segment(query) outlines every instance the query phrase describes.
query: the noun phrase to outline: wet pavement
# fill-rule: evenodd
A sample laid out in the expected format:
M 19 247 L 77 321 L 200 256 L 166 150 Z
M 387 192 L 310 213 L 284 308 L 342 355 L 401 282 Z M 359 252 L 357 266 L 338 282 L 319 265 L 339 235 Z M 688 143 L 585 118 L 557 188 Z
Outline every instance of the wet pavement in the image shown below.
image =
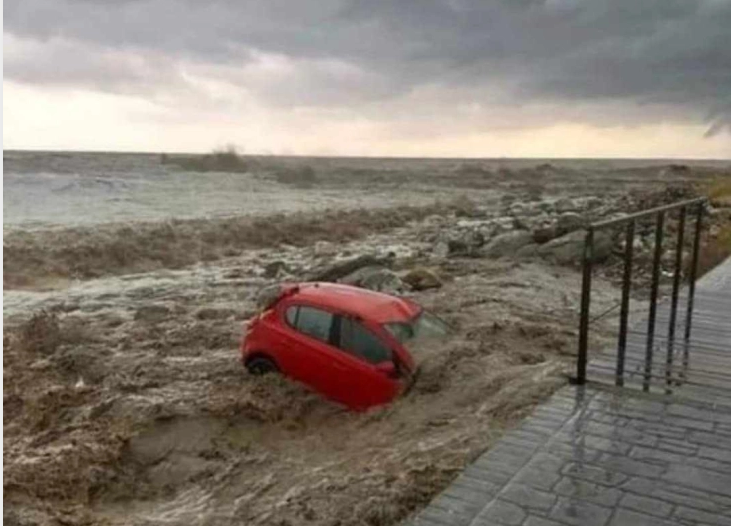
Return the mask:
M 731 525 L 731 410 L 625 390 L 586 386 L 569 386 L 556 393 L 517 429 L 505 435 L 498 445 L 481 456 L 426 508 L 409 522 L 414 525 L 437 525 L 604 526 L 634 525 L 663 526 L 696 524 L 711 525 Z
M 647 393 L 632 388 L 591 383 L 584 386 L 566 386 L 540 407 L 515 430 L 510 432 L 463 471 L 450 486 L 406 524 L 417 526 L 461 525 L 570 526 L 671 526 L 678 525 L 731 526 L 731 339 L 731 258 L 697 283 L 696 303 L 699 322 L 693 326 L 690 364 L 683 373 L 687 383 L 680 387 L 674 381 L 671 395 L 664 393 L 668 386 L 665 370 L 659 374 L 660 388 Z M 710 348 L 714 354 L 702 355 L 701 350 Z

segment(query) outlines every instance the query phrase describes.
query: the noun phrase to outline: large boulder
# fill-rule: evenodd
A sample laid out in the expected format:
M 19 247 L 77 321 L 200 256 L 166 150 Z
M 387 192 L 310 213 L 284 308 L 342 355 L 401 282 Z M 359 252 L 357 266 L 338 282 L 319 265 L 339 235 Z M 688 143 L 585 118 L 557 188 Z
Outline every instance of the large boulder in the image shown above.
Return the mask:
M 322 268 L 318 269 L 306 276 L 306 281 L 311 281 L 334 282 L 356 271 L 361 268 L 371 266 L 389 266 L 394 258 L 388 257 L 379 257 L 367 254 L 332 264 Z
M 539 244 L 543 244 L 554 239 L 559 236 L 559 231 L 557 225 L 554 223 L 547 223 L 539 226 L 532 231 L 533 240 Z
M 438 288 L 442 286 L 442 281 L 436 273 L 426 268 L 419 267 L 409 271 L 409 272 L 402 276 L 402 281 L 410 286 L 414 290 L 420 291 L 434 288 Z
M 567 265 L 580 263 L 583 259 L 584 245 L 586 234 L 585 230 L 578 230 L 560 237 L 541 245 L 538 249 L 538 253 L 541 257 L 558 264 Z M 613 240 L 611 234 L 605 231 L 596 231 L 594 237 L 594 261 L 599 262 L 603 261 L 611 254 L 613 246 Z
M 569 198 L 565 197 L 557 200 L 554 204 L 555 210 L 559 213 L 576 211 L 578 208 L 577 203 L 573 200 Z
M 267 278 L 279 278 L 286 274 L 288 270 L 287 266 L 285 262 L 280 260 L 276 260 L 269 263 L 264 267 L 264 271 L 263 275 Z
M 340 279 L 339 282 L 375 291 L 393 294 L 403 293 L 405 287 L 403 281 L 393 272 L 385 267 L 375 266 L 371 266 L 361 268 L 354 272 Z
M 536 243 L 530 243 L 518 249 L 515 253 L 515 257 L 519 259 L 526 259 L 539 257 L 538 252 L 540 245 Z
M 474 255 L 477 249 L 484 245 L 485 241 L 485 236 L 478 228 L 474 227 L 451 231 L 439 237 L 434 246 L 433 252 L 435 256 L 439 257 L 454 256 L 469 256 Z
M 585 226 L 585 219 L 577 213 L 573 212 L 563 212 L 558 218 L 557 223 L 557 227 L 560 234 L 572 232 Z
M 499 258 L 514 255 L 520 248 L 533 242 L 533 237 L 531 233 L 527 231 L 516 231 L 503 234 L 496 237 L 489 243 L 481 249 L 481 254 L 487 257 L 494 258 Z

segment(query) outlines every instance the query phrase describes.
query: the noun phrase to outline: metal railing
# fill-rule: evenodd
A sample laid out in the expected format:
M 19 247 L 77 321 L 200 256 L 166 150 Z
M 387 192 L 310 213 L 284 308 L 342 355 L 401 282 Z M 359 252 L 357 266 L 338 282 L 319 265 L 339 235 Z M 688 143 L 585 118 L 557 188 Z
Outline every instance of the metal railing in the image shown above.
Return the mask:
M 689 213 L 695 215 L 694 234 L 690 264 L 688 270 L 688 287 L 683 338 L 683 362 L 687 368 L 689 342 L 691 334 L 695 289 L 703 215 L 707 198 L 696 198 L 628 215 L 618 218 L 594 223 L 587 228 L 582 261 L 582 283 L 578 357 L 575 383 L 580 385 L 586 383 L 590 317 L 592 272 L 594 263 L 594 240 L 596 231 L 625 226 L 625 241 L 623 259 L 622 286 L 616 359 L 615 382 L 616 386 L 624 386 L 630 298 L 631 291 L 634 243 L 637 222 L 655 217 L 655 230 L 651 276 L 649 309 L 647 321 L 642 389 L 648 392 L 653 376 L 652 371 L 655 347 L 657 310 L 665 220 L 667 213 L 679 211 L 678 224 L 674 253 L 674 266 L 667 338 L 663 340 L 667 347 L 665 384 L 670 387 L 675 350 L 679 295 L 683 263 L 683 249 L 685 241 L 685 228 Z

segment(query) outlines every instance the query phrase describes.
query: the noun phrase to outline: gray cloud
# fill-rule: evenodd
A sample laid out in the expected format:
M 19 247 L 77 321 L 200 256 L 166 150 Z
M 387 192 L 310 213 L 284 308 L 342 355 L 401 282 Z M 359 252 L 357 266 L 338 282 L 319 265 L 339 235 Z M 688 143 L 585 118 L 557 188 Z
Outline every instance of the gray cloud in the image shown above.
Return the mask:
M 12 54 L 4 72 L 8 78 L 28 83 L 88 85 L 107 90 L 156 89 L 166 85 L 186 86 L 181 63 L 245 90 L 277 106 L 336 106 L 358 103 L 380 105 L 409 96 L 428 86 L 438 86 L 438 103 L 450 105 L 448 92 L 469 96 L 466 102 L 512 105 L 531 103 L 592 103 L 599 109 L 621 102 L 655 119 L 708 119 L 710 136 L 731 129 L 731 2 L 724 0 L 398 0 L 308 0 L 292 1 L 195 0 L 5 0 L 5 32 L 22 41 L 39 43 L 32 53 Z M 663 116 L 655 110 L 641 110 L 655 104 L 666 108 Z M 268 64 L 261 57 L 275 57 Z

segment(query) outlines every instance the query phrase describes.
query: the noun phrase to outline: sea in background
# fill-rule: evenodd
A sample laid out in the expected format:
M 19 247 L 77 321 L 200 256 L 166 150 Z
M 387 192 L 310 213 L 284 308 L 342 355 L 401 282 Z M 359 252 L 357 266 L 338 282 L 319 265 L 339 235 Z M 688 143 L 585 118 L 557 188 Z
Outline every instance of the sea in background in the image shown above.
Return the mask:
M 9 230 L 64 227 L 128 221 L 155 221 L 176 218 L 211 218 L 235 215 L 262 215 L 310 210 L 384 207 L 402 203 L 420 204 L 438 197 L 444 190 L 430 184 L 430 177 L 450 175 L 458 178 L 464 165 L 479 163 L 480 169 L 513 170 L 550 163 L 554 167 L 573 171 L 622 170 L 678 163 L 714 167 L 728 167 L 731 161 L 710 161 L 583 159 L 484 159 L 268 157 L 266 165 L 314 167 L 315 172 L 325 172 L 351 178 L 354 188 L 328 185 L 295 186 L 266 177 L 267 170 L 254 167 L 250 172 L 193 172 L 162 162 L 159 154 L 19 151 L 4 151 L 4 228 Z M 408 174 L 412 190 L 405 192 L 394 191 L 387 185 L 357 188 L 359 173 Z M 423 177 L 423 185 L 414 191 L 413 181 Z

